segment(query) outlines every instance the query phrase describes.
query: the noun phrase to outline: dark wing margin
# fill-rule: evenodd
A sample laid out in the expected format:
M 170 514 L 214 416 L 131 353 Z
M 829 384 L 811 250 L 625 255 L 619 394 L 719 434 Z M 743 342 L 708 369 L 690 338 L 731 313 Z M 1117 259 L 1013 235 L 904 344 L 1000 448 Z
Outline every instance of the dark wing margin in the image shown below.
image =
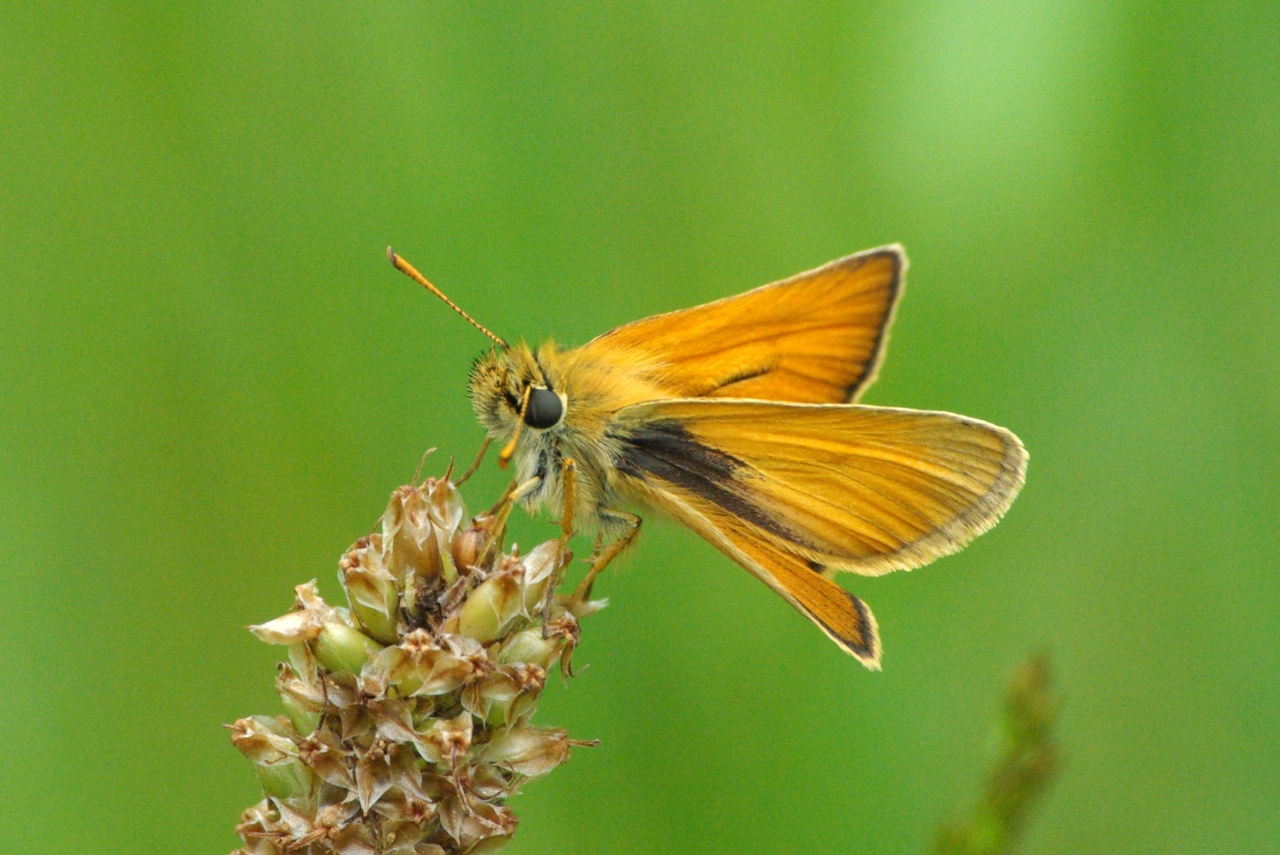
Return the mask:
M 881 647 L 878 629 L 874 616 L 865 603 L 806 562 L 759 539 L 731 533 L 727 538 L 733 551 L 723 550 L 764 582 L 810 620 L 844 651 L 857 659 L 870 670 L 880 670 Z M 732 533 L 733 521 L 727 521 L 727 526 Z

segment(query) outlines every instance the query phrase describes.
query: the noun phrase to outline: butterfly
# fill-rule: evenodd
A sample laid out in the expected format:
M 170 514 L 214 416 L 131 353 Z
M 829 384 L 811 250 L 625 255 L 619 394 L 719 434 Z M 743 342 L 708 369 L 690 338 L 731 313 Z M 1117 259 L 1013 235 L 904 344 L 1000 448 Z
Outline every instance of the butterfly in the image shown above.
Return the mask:
M 471 403 L 490 440 L 503 443 L 499 463 L 514 462 L 517 501 L 528 509 L 560 511 L 565 529 L 597 531 L 597 548 L 579 593 L 634 539 L 642 524 L 630 507 L 655 510 L 683 523 L 772 589 L 843 649 L 871 669 L 880 669 L 881 647 L 876 621 L 867 605 L 833 580 L 839 570 L 873 576 L 918 567 L 960 549 L 1000 520 L 1024 483 L 1028 454 L 1013 432 L 987 422 L 946 412 L 860 405 L 856 402 L 877 376 L 908 263 L 900 245 L 861 252 L 745 293 L 622 325 L 577 348 L 505 342 L 472 319 L 389 248 L 392 263 L 435 293 L 493 340 L 495 346 L 476 360 L 469 382 Z

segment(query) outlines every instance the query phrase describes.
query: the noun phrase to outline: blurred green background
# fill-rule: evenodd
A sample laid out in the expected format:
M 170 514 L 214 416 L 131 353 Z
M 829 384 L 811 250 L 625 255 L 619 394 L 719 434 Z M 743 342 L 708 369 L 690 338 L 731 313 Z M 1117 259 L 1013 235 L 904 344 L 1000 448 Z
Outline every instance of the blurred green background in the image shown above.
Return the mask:
M 1004 523 L 960 555 L 907 575 L 844 581 L 876 610 L 885 645 L 884 673 L 869 674 L 757 583 L 677 525 L 652 524 L 631 557 L 596 589 L 613 603 L 589 624 L 577 662 L 592 666 L 566 689 L 555 679 L 538 720 L 602 742 L 513 801 L 523 821 L 513 853 L 926 852 L 936 825 L 976 797 L 1007 676 L 1032 649 L 1050 652 L 1062 692 L 1066 770 L 1028 831 L 1027 852 L 1280 852 L 1280 533 L 1280 200 L 1280 7 L 1269 1 L 1233 4 L 832 3 L 5 4 L 0 11 L 0 484 L 0 639 L 0 820 L 6 852 L 218 852 L 232 849 L 238 812 L 259 797 L 250 764 L 230 746 L 223 722 L 280 709 L 271 687 L 279 651 L 256 642 L 242 627 L 288 610 L 292 585 L 315 576 L 336 597 L 336 561 L 432 445 L 469 461 L 480 438 L 464 395 L 468 363 L 486 341 L 387 265 L 383 248 L 393 245 L 499 335 L 579 343 L 621 322 L 738 292 L 860 249 L 902 240 L 913 264 L 882 376 L 867 402 L 958 411 L 1012 427 L 1032 451 L 1028 485 Z M 466 489 L 474 509 L 491 503 L 502 484 L 493 462 Z M 555 532 L 548 521 L 525 521 L 522 543 Z

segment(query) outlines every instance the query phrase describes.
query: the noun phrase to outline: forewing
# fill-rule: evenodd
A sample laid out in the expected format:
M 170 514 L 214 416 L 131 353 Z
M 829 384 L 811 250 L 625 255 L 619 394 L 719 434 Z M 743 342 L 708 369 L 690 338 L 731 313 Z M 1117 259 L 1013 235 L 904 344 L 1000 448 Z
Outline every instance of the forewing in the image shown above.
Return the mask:
M 657 367 L 659 384 L 667 388 L 671 397 L 722 397 L 817 403 L 842 403 L 855 400 L 873 380 L 887 340 L 887 331 L 900 290 L 907 261 L 901 247 L 894 245 L 852 255 L 790 278 L 738 295 L 684 310 L 662 314 L 619 327 L 584 345 L 583 351 L 628 351 Z
M 635 405 L 619 412 L 619 424 L 630 426 L 619 467 L 623 472 L 654 481 L 689 500 L 711 506 L 738 523 L 718 525 L 735 542 L 763 543 L 817 568 L 831 567 L 871 575 L 915 567 L 957 550 L 996 523 L 1010 505 L 1023 483 L 1027 454 L 1013 433 L 988 423 L 947 413 L 846 405 L 808 405 L 738 400 L 669 400 Z

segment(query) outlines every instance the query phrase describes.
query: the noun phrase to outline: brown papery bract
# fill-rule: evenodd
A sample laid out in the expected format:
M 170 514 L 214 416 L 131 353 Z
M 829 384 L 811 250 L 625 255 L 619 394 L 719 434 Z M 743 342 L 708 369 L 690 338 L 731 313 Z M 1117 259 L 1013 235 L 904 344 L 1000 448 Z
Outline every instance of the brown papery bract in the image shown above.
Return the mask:
M 504 513 L 469 518 L 454 483 L 432 479 L 394 491 L 378 532 L 358 540 L 338 562 L 348 607 L 334 608 L 323 601 L 313 581 L 297 586 L 293 611 L 251 629 L 262 641 L 289 646 L 289 662 L 281 664 L 276 686 L 287 716 L 250 716 L 230 725 L 233 743 L 256 765 L 265 798 L 245 811 L 236 830 L 244 844 L 234 855 L 376 855 L 446 855 L 497 851 L 511 838 L 519 821 L 505 802 L 525 781 L 546 774 L 569 758 L 570 746 L 589 744 L 569 739 L 566 731 L 530 724 L 550 669 L 559 664 L 564 675 L 580 634 L 578 619 L 604 605 L 543 594 L 558 584 L 569 556 L 559 541 L 543 543 L 524 556 L 502 550 Z

